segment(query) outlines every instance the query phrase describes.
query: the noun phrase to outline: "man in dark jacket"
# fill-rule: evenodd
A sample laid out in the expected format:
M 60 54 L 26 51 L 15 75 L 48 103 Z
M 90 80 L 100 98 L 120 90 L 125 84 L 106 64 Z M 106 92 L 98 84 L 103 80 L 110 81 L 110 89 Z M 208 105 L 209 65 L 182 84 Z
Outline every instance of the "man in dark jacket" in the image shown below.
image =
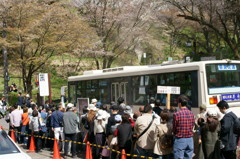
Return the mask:
M 67 113 L 66 111 L 63 115 L 63 125 L 64 129 L 65 139 L 69 141 L 73 141 L 70 143 L 72 144 L 71 147 L 72 158 L 76 158 L 76 143 L 72 142 L 75 141 L 76 141 L 77 134 L 76 136 L 78 123 L 77 115 L 74 113 L 73 112 L 73 106 L 75 106 L 71 103 L 70 102 L 67 106 Z M 69 143 L 65 143 L 64 148 L 64 158 L 66 159 L 68 154 L 69 147 Z
M 115 116 L 118 114 L 119 108 L 117 105 L 113 105 L 111 108 L 111 115 L 108 119 L 108 122 L 106 128 L 106 136 L 109 137 L 111 135 L 113 135 L 113 132 L 111 132 L 111 126 L 115 125 L 116 121 L 115 123 Z
M 237 139 L 237 135 L 234 132 L 234 122 L 237 117 L 229 108 L 229 106 L 227 102 L 223 100 L 217 104 L 217 105 L 221 113 L 225 114 L 222 120 L 220 121 L 221 123 L 220 139 L 222 142 L 222 144 L 221 155 L 223 159 L 232 159 L 236 158 Z

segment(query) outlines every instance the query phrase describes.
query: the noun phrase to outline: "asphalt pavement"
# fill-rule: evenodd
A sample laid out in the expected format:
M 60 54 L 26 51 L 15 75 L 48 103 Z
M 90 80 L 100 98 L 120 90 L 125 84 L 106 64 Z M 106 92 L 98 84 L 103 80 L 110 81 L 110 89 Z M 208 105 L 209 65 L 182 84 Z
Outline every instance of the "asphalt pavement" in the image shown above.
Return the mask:
M 27 151 L 27 150 L 24 145 L 20 144 L 18 144 L 18 145 L 24 153 L 25 151 L 28 155 L 32 157 L 32 159 L 49 159 L 53 157 L 53 153 L 52 151 L 42 150 L 42 152 L 37 153 L 33 152 L 35 153 L 27 153 Z M 9 128 L 9 124 L 4 120 L 6 119 L 0 119 L 0 127 L 1 125 L 4 129 L 8 129 Z M 78 154 L 78 159 L 84 159 L 85 157 L 84 158 L 84 153 L 80 154 Z M 71 159 L 71 157 L 67 157 L 70 159 Z M 61 156 L 63 155 L 61 152 Z

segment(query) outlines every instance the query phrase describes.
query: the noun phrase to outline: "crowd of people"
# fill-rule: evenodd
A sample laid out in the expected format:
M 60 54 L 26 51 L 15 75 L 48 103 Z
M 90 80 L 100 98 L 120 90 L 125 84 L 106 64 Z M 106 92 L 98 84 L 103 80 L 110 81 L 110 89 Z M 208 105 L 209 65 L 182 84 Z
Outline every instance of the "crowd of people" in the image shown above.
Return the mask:
M 141 156 L 152 157 L 162 159 L 190 159 L 194 157 L 194 132 L 197 132 L 198 155 L 200 159 L 231 159 L 236 158 L 236 151 L 239 134 L 237 129 L 239 119 L 229 108 L 228 102 L 220 101 L 217 106 L 222 114 L 225 114 L 223 118 L 218 118 L 217 113 L 214 109 L 207 110 L 205 105 L 201 105 L 199 114 L 195 117 L 188 105 L 188 98 L 184 95 L 180 95 L 178 99 L 178 109 L 173 107 L 169 110 L 160 108 L 160 101 L 151 99 L 149 103 L 135 111 L 132 110 L 132 107 L 124 104 L 124 99 L 120 97 L 117 103 L 103 104 L 97 101 L 97 99 L 92 99 L 90 104 L 81 108 L 76 108 L 73 103 L 68 103 L 65 109 L 61 103 L 53 107 L 47 102 L 43 106 L 38 106 L 33 102 L 29 96 L 25 96 L 28 102 L 24 102 L 23 97 L 19 93 L 18 103 L 8 109 L 9 114 L 6 116 L 6 120 L 9 124 L 10 129 L 23 134 L 15 133 L 16 138 L 18 143 L 24 144 L 28 149 L 30 145 L 30 137 L 23 133 L 71 141 L 84 142 L 88 142 L 101 146 L 92 146 L 92 154 L 94 159 L 113 159 L 120 158 L 119 153 L 101 147 L 106 146 L 121 152 L 124 149 L 127 154 L 138 155 L 137 159 Z M 85 152 L 85 146 L 81 144 L 77 144 L 73 142 L 59 142 L 59 146 L 65 158 L 71 157 L 76 158 L 78 152 Z M 34 137 L 36 146 L 36 152 L 40 152 L 43 149 L 53 150 L 53 141 L 44 138 Z M 134 156 L 127 156 L 128 159 Z

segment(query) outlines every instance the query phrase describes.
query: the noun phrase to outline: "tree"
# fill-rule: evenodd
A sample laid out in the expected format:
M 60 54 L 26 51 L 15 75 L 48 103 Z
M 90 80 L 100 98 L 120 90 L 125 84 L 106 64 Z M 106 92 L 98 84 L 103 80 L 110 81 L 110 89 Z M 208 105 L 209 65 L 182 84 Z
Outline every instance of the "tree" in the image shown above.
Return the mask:
M 32 76 L 45 66 L 49 64 L 52 57 L 64 53 L 71 53 L 78 48 L 85 49 L 91 46 L 91 38 L 94 34 L 94 31 L 90 30 L 88 25 L 82 21 L 82 19 L 73 12 L 63 7 L 60 3 L 46 4 L 46 3 L 34 0 L 9 0 L 1 4 L 0 9 L 2 10 L 6 9 L 6 5 L 8 6 L 6 11 L 7 33 L 7 39 L 0 39 L 1 45 L 5 45 L 9 50 L 12 61 L 11 60 L 12 65 L 21 70 L 24 89 L 24 92 L 31 93 L 32 89 Z
M 231 0 L 233 1 L 225 0 L 203 0 L 199 1 L 191 0 L 165 0 L 165 1 L 178 9 L 178 18 L 184 18 L 185 20 L 193 22 L 197 24 L 201 27 L 203 35 L 204 35 L 206 42 L 205 46 L 209 46 L 208 51 L 213 51 L 210 46 L 211 42 L 213 38 L 219 45 L 217 49 L 221 47 L 227 47 L 231 50 L 233 59 L 240 59 L 240 51 L 239 53 L 240 47 L 240 5 L 239 0 Z
M 154 9 L 156 1 L 152 0 L 142 1 L 144 0 L 73 0 L 71 4 L 76 7 L 81 15 L 89 22 L 90 26 L 94 28 L 99 38 L 99 42 L 97 43 L 97 47 L 90 51 L 95 59 L 97 68 L 107 68 L 111 67 L 112 63 L 121 55 L 127 52 L 131 53 L 135 46 L 141 42 L 145 35 L 151 25 L 152 24 L 148 22 L 151 20 L 152 12 Z

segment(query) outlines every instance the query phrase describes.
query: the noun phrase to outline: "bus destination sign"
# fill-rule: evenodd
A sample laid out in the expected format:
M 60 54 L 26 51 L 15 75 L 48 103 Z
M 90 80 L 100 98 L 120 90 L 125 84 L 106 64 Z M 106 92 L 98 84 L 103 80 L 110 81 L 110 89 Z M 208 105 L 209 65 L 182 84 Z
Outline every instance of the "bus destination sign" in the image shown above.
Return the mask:
M 228 65 L 225 65 L 221 64 L 223 65 L 218 65 L 218 70 L 221 71 L 228 71 L 237 70 L 237 66 L 232 64 Z
M 160 94 L 180 94 L 180 87 L 165 86 L 157 86 L 157 93 Z
M 221 95 L 222 100 L 229 101 L 240 101 L 240 93 L 236 93 L 234 94 L 225 94 Z

